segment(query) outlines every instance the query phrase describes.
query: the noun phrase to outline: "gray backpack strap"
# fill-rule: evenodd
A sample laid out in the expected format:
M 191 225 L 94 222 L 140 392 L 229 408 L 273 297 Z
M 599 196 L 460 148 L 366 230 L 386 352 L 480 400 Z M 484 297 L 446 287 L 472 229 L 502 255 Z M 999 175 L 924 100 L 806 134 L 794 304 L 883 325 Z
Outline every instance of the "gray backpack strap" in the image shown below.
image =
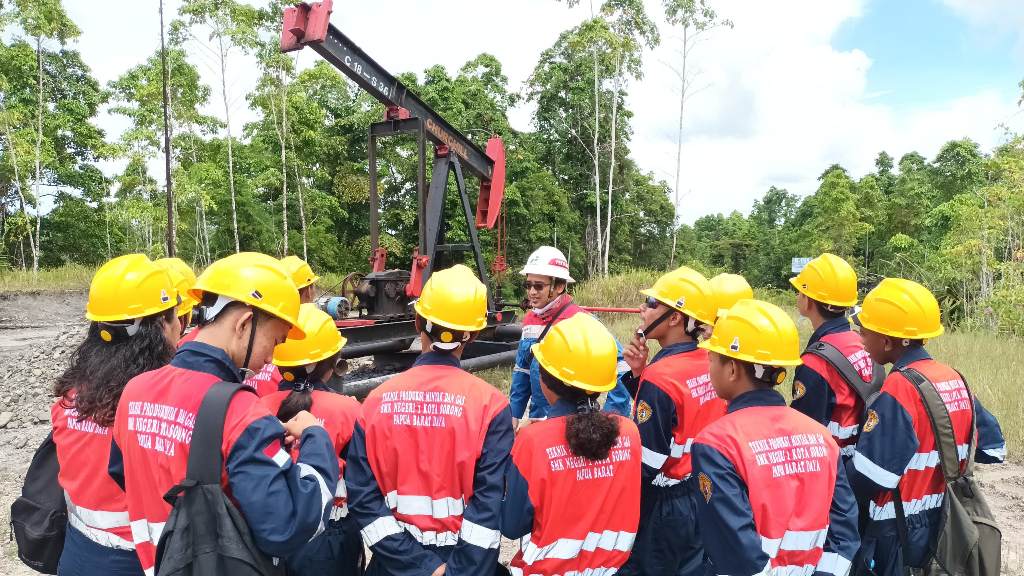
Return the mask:
M 868 406 L 881 389 L 886 377 L 884 369 L 879 364 L 873 364 L 872 381 L 865 382 L 849 360 L 839 349 L 829 343 L 820 340 L 808 346 L 804 353 L 809 353 L 821 358 L 838 371 L 843 380 L 854 390 L 864 403 L 865 407 Z
M 914 384 L 920 395 L 930 421 L 942 471 L 947 483 L 955 481 L 967 475 L 973 471 L 972 461 L 975 444 L 973 397 L 968 389 L 968 396 L 972 405 L 972 412 L 968 448 L 968 454 L 967 465 L 962 473 L 957 448 L 955 432 L 949 412 L 946 406 L 934 384 L 913 368 L 904 368 L 899 371 Z

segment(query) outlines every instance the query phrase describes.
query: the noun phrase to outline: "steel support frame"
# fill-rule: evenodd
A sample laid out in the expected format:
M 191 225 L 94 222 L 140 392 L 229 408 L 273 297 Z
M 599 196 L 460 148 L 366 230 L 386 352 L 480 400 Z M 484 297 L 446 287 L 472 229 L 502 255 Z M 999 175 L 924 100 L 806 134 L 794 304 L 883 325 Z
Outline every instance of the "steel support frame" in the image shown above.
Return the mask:
M 422 280 L 425 284 L 435 267 L 439 247 L 452 247 L 457 245 L 447 244 L 447 226 L 445 210 L 445 202 L 450 178 L 454 176 L 476 266 L 479 277 L 485 285 L 491 286 L 476 227 L 476 216 L 470 204 L 461 162 L 457 156 L 447 153 L 440 147 L 435 151 L 432 175 L 428 188 L 425 181 L 427 133 L 422 119 L 414 118 L 390 120 L 371 124 L 368 137 L 370 224 L 370 236 L 371 250 L 375 251 L 379 246 L 379 213 L 380 209 L 377 154 L 378 139 L 403 134 L 414 134 L 417 139 L 417 167 L 418 222 L 420 254 L 429 258 Z M 488 311 L 493 312 L 498 310 L 494 298 L 488 298 Z

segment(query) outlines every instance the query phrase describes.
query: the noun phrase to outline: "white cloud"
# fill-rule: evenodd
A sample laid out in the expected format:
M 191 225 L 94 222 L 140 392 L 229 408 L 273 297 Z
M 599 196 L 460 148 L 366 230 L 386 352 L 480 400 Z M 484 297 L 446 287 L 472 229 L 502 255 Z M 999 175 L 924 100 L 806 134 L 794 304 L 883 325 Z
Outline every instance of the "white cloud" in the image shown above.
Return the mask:
M 912 149 L 931 157 L 946 140 L 970 136 L 989 149 L 1003 134 L 996 126 L 1001 123 L 1024 127 L 1016 110 L 1012 86 L 1005 93 L 986 91 L 952 101 L 897 111 L 879 102 L 878 95 L 867 91 L 867 75 L 872 58 L 859 49 L 839 51 L 830 44 L 840 25 L 855 19 L 861 14 L 862 1 L 826 2 L 804 0 L 781 3 L 752 3 L 739 0 L 721 0 L 721 13 L 736 21 L 734 29 L 715 30 L 695 52 L 708 87 L 689 100 L 682 167 L 680 215 L 687 223 L 710 212 L 746 211 L 772 184 L 802 195 L 815 191 L 817 176 L 833 163 L 840 163 L 856 177 L 872 170 L 874 157 L 883 149 L 897 158 Z M 656 176 L 674 182 L 678 79 L 662 62 L 678 52 L 666 33 L 666 43 L 647 60 L 644 82 L 631 87 L 631 108 L 636 111 L 632 149 L 640 165 L 655 172 Z
M 711 212 L 745 211 L 773 184 L 803 195 L 815 190 L 817 176 L 830 164 L 839 162 L 857 176 L 870 170 L 876 154 L 883 149 L 896 157 L 915 149 L 929 157 L 948 139 L 970 136 L 988 148 L 1000 140 L 999 124 L 1005 122 L 1024 130 L 1012 85 L 1001 91 L 982 91 L 956 100 L 898 110 L 892 109 L 866 86 L 872 56 L 858 49 L 839 51 L 831 43 L 839 27 L 860 17 L 864 0 L 760 2 L 721 0 L 716 3 L 723 15 L 735 21 L 735 29 L 710 32 L 696 54 L 702 72 L 699 82 L 709 86 L 689 100 L 683 167 L 681 214 L 686 222 Z M 513 4 L 462 0 L 447 1 L 409 0 L 398 4 L 381 2 L 336 2 L 332 21 L 391 72 L 417 71 L 440 62 L 452 72 L 482 51 L 497 55 L 514 89 L 527 79 L 542 50 L 552 45 L 560 34 L 590 14 L 585 3 L 573 10 L 554 0 L 519 0 Z M 78 45 L 101 81 L 107 82 L 152 54 L 159 44 L 156 2 L 106 1 L 100 11 L 93 0 L 63 0 L 84 33 Z M 674 182 L 678 86 L 675 74 L 663 63 L 674 58 L 679 40 L 662 22 L 663 45 L 645 59 L 645 79 L 630 86 L 630 107 L 635 113 L 631 148 L 639 166 L 670 182 Z M 993 20 L 1024 31 L 1024 4 L 1017 0 L 942 0 L 980 27 Z M 228 76 L 236 134 L 253 116 L 242 96 L 257 82 L 253 60 L 235 56 Z M 216 61 L 200 41 L 189 47 L 206 83 L 215 89 L 209 112 L 222 116 Z M 514 127 L 529 129 L 530 107 L 525 104 L 511 115 Z M 125 126 L 125 120 L 107 117 L 100 122 L 114 138 Z M 661 20 L 660 0 L 645 0 L 653 15 Z M 308 66 L 319 56 L 304 50 L 300 62 Z M 179 1 L 167 0 L 167 11 L 173 15 Z
M 1017 56 L 1024 56 L 1024 4 L 1018 0 L 942 0 L 943 4 L 968 21 L 983 38 L 994 40 L 1001 36 L 1010 36 L 1015 40 Z

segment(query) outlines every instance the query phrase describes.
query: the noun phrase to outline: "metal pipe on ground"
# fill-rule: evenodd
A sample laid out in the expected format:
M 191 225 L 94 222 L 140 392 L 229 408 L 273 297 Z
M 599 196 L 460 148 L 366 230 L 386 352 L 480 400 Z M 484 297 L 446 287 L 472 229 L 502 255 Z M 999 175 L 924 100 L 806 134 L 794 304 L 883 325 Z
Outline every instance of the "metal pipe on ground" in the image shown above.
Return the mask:
M 461 362 L 461 367 L 467 371 L 474 372 L 512 363 L 515 359 L 517 350 L 507 351 L 469 359 Z M 344 383 L 342 389 L 344 394 L 362 398 L 379 385 L 396 375 L 396 372 L 375 377 Z

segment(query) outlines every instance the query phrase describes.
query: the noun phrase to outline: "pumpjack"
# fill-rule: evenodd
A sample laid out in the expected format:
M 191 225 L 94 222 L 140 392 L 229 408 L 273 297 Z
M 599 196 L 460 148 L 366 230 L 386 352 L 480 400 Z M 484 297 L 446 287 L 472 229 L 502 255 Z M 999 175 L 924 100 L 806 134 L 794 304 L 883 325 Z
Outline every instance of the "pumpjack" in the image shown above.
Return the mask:
M 490 270 L 496 273 L 504 272 L 502 204 L 505 184 L 505 149 L 500 136 L 490 136 L 484 151 L 393 76 L 329 21 L 334 0 L 323 0 L 317 3 L 300 3 L 286 9 L 279 47 L 286 53 L 309 47 L 386 107 L 385 118 L 370 125 L 368 135 L 370 274 L 351 273 L 343 284 L 343 296 L 326 300 L 323 305 L 335 318 L 340 331 L 349 340 L 342 353 L 347 359 L 373 354 L 378 364 L 409 356 L 403 353 L 417 337 L 412 304 L 432 272 L 464 261 L 469 253 L 479 277 L 489 289 L 488 326 L 463 354 L 464 366 L 473 370 L 509 362 L 515 357 L 511 342 L 520 338 L 514 310 L 505 310 L 484 261 L 478 231 L 497 227 L 499 252 Z M 413 135 L 416 141 L 418 213 L 418 240 L 409 269 L 387 269 L 387 249 L 380 245 L 380 203 L 378 187 L 378 140 L 399 135 Z M 454 243 L 448 240 L 449 227 L 445 212 L 445 197 L 453 177 L 470 242 Z M 475 211 L 471 207 L 465 171 L 480 181 Z M 432 145 L 432 170 L 429 183 L 426 178 L 428 142 Z M 367 389 L 375 383 L 367 380 L 354 389 Z

